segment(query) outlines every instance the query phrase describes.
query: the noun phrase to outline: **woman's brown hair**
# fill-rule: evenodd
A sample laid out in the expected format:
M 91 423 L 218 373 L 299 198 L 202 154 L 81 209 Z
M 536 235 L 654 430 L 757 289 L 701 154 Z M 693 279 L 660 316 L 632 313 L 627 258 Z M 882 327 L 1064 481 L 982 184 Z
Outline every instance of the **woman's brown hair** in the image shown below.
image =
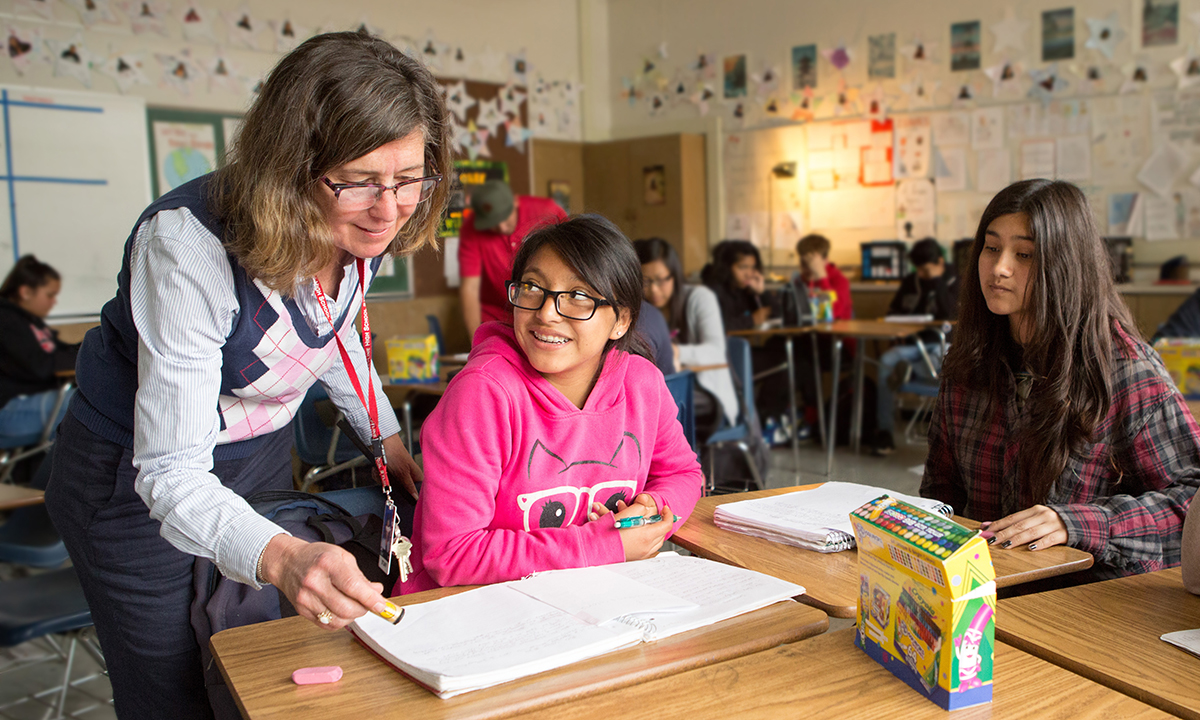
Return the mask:
M 1120 352 L 1118 329 L 1132 338 L 1140 337 L 1129 312 L 1115 286 L 1109 256 L 1083 192 L 1068 182 L 1039 179 L 1017 182 L 999 193 L 988 205 L 980 221 L 962 287 L 954 344 L 945 360 L 945 380 L 987 394 L 993 413 L 1003 405 L 1006 395 L 1015 392 L 1006 359 L 1019 357 L 1022 366 L 1011 371 L 1028 370 L 1036 378 L 1024 407 L 1024 417 L 1017 434 L 1019 465 L 1022 477 L 1022 499 L 1036 504 L 1044 502 L 1053 484 L 1063 473 L 1070 453 L 1086 443 L 1109 410 L 1112 394 L 1110 378 Z M 1011 336 L 1009 318 L 989 311 L 980 285 L 979 262 L 989 227 L 999 216 L 1025 214 L 1035 250 L 1024 300 L 1024 314 L 1029 326 L 1028 341 L 1020 347 Z
M 317 194 L 321 189 L 320 178 L 344 164 L 416 131 L 424 134 L 426 174 L 450 173 L 450 132 L 443 97 L 438 83 L 426 68 L 385 41 L 363 32 L 338 32 L 313 37 L 282 58 L 269 75 L 248 113 L 228 154 L 228 162 L 217 173 L 209 202 L 226 227 L 225 245 L 250 275 L 282 294 L 291 294 L 297 278 L 311 278 L 336 258 L 336 249 Z M 448 175 L 407 221 L 385 252 L 404 256 L 436 241 L 436 229 L 449 198 Z

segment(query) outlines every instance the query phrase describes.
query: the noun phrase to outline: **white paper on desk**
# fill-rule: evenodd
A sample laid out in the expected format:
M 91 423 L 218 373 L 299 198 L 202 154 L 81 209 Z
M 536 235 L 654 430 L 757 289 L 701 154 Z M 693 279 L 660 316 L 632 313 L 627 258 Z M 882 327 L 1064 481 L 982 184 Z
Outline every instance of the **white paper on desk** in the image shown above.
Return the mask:
M 1178 647 L 1196 656 L 1200 657 L 1200 629 L 1185 630 L 1173 632 L 1160 635 L 1162 640 Z
M 999 149 L 985 149 L 977 152 L 977 189 L 982 192 L 997 192 L 1011 184 L 1011 165 L 1010 152 L 1006 147 Z
M 1050 178 L 1055 177 L 1055 160 L 1056 154 L 1055 141 L 1051 140 L 1024 141 L 1021 146 L 1021 179 Z
M 965 149 L 961 147 L 939 147 L 934 150 L 936 186 L 939 192 L 948 192 L 965 190 L 967 186 Z
M 1002 106 L 977 109 L 972 113 L 971 122 L 971 147 L 976 150 L 992 150 L 1004 147 L 1004 120 L 1005 112 Z
M 1081 181 L 1087 181 L 1091 179 L 1091 141 L 1086 135 L 1058 138 L 1056 148 L 1056 177 L 1061 179 Z
M 775 496 L 720 505 L 721 514 L 770 523 L 782 528 L 834 530 L 854 535 L 849 513 L 883 494 L 932 511 L 948 507 L 937 501 L 915 497 L 872 486 L 838 482 L 828 482 L 812 490 L 793 492 Z
M 622 574 L 609 571 L 609 567 L 565 569 L 550 573 L 539 573 L 509 584 L 511 588 L 572 615 L 586 622 L 600 624 L 625 615 L 644 612 L 652 613 L 673 612 L 696 609 L 699 605 L 687 601 L 668 591 L 631 580 Z M 580 593 L 580 587 L 587 587 L 588 593 Z M 602 582 L 595 581 L 598 576 L 603 576 Z
M 1162 197 L 1168 197 L 1176 179 L 1184 169 L 1188 162 L 1187 155 L 1171 143 L 1165 141 L 1143 165 L 1137 176 L 1137 180 Z

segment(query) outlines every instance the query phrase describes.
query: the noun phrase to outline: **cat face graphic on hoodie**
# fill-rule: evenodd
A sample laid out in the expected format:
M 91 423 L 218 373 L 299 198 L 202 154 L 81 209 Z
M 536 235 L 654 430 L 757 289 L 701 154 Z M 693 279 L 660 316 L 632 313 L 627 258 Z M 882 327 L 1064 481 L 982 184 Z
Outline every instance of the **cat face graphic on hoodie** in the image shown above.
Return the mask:
M 593 502 L 599 502 L 613 512 L 617 512 L 617 501 L 631 503 L 636 492 L 638 471 L 641 465 L 641 448 L 638 438 L 626 431 L 621 437 L 616 448 L 605 457 L 574 459 L 563 458 L 536 440 L 527 461 L 527 481 L 549 487 L 533 492 L 523 493 L 517 496 L 518 509 L 522 512 L 524 529 L 551 528 L 587 523 L 588 511 Z

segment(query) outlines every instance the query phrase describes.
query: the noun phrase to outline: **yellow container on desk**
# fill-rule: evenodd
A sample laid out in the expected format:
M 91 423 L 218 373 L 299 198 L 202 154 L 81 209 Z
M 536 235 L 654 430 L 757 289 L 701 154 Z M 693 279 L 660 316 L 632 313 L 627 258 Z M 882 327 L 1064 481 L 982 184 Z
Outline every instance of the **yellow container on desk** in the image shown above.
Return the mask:
M 1154 345 L 1174 383 L 1184 397 L 1190 400 L 1200 400 L 1200 338 L 1160 338 Z
M 426 336 L 413 336 L 389 339 L 386 344 L 390 380 L 395 383 L 409 383 L 420 382 L 435 383 L 439 381 L 439 357 L 436 338 L 433 334 Z
M 904 682 L 942 708 L 952 710 L 991 702 L 994 649 L 995 576 L 987 543 L 978 533 L 946 518 L 883 495 L 850 514 L 858 546 L 860 587 L 855 644 Z

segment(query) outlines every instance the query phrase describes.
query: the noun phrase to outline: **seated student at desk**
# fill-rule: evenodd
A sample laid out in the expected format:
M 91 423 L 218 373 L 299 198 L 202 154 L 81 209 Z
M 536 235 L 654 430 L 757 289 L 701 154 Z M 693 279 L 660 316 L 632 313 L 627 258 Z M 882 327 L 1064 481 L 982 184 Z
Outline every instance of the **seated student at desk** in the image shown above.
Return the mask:
M 831 301 L 833 321 L 852 319 L 853 311 L 849 281 L 834 263 L 828 261 L 831 244 L 828 238 L 818 234 L 811 234 L 802 238 L 796 245 L 796 252 L 799 259 L 799 273 L 793 281 L 804 286 L 811 301 Z M 804 419 L 809 428 L 816 425 L 818 416 L 816 404 L 818 399 L 813 366 L 812 337 L 804 337 L 797 343 L 795 352 L 796 374 L 805 406 Z M 832 339 L 823 335 L 818 342 L 820 362 L 823 370 L 831 370 L 832 362 L 831 355 Z M 854 339 L 846 339 L 843 359 L 848 359 L 856 349 Z M 817 321 L 825 320 L 818 317 Z
M 700 496 L 703 481 L 696 458 L 676 418 L 677 408 L 661 374 L 646 357 L 646 347 L 634 329 L 642 302 L 640 265 L 629 242 L 616 226 L 598 215 L 586 215 L 533 231 L 517 253 L 507 288 L 514 324 L 484 323 L 466 367 L 456 376 L 423 428 L 425 482 L 414 518 L 412 574 L 396 588 L 406 594 L 442 586 L 503 582 L 544 570 L 591 566 L 645 558 L 655 553 L 676 525 L 671 516 L 688 517 Z M 615 529 L 612 512 L 619 519 L 660 514 L 664 519 L 638 527 Z
M 903 279 L 888 309 L 888 315 L 927 315 L 936 320 L 954 320 L 957 316 L 958 284 L 956 275 L 946 272 L 946 264 L 941 247 L 934 238 L 926 238 L 915 243 L 909 252 L 909 258 L 915 270 Z M 895 399 L 889 380 L 900 362 L 906 362 L 918 377 L 927 379 L 931 377 L 917 345 L 909 343 L 891 348 L 880 357 L 879 380 L 877 387 L 877 431 L 872 450 L 877 455 L 887 455 L 894 451 Z M 926 345 L 926 351 L 936 367 L 941 358 L 942 349 L 940 339 L 935 331 L 922 332 L 921 339 Z
M 1092 579 L 1148 572 L 1179 565 L 1184 516 L 1200 482 L 1200 430 L 1157 355 L 1139 336 L 1129 312 L 1114 286 L 1105 248 L 1082 191 L 1064 181 L 1028 180 L 1010 186 L 992 200 L 980 220 L 963 289 L 956 340 L 944 364 L 941 389 L 929 432 L 929 450 L 920 494 L 951 504 L 959 514 L 981 521 L 990 543 L 998 550 L 1024 545 L 1033 551 L 1063 543 L 1095 555 Z
M 32 255 L 25 255 L 18 260 L 0 287 L 0 420 L 0 438 L 18 438 L 40 432 L 52 414 L 58 396 L 56 372 L 60 370 L 73 370 L 79 345 L 60 342 L 55 330 L 46 325 L 45 320 L 56 303 L 57 295 L 61 288 L 61 279 L 58 272 Z M 59 411 L 59 420 L 66 411 L 68 403 L 64 401 Z
M 1200 338 L 1200 290 L 1197 290 L 1182 303 L 1158 328 L 1152 341 L 1161 338 Z

